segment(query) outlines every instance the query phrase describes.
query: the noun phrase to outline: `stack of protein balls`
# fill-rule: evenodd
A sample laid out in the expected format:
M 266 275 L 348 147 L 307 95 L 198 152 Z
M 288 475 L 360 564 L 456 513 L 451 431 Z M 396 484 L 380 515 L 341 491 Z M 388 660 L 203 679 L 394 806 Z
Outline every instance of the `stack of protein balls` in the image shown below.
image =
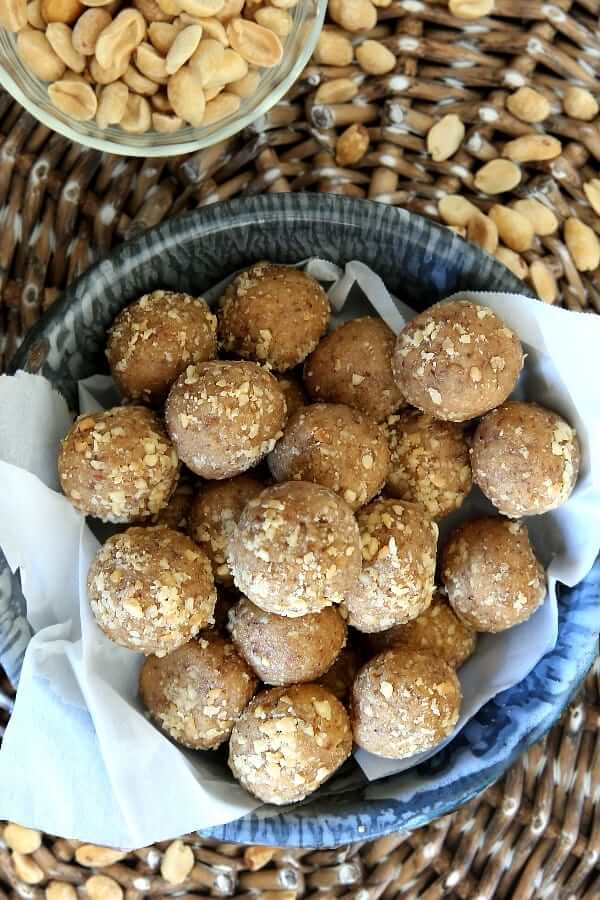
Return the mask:
M 329 778 L 351 753 L 353 743 L 383 757 L 404 758 L 436 746 L 454 729 L 462 695 L 456 671 L 474 651 L 477 632 L 497 632 L 528 619 L 545 598 L 545 577 L 519 517 L 543 513 L 566 501 L 577 479 L 579 452 L 574 430 L 557 414 L 532 403 L 505 402 L 517 383 L 524 359 L 519 339 L 490 309 L 467 302 L 439 303 L 415 318 L 396 337 L 379 317 L 356 318 L 326 336 L 331 310 L 319 282 L 297 269 L 260 262 L 237 276 L 226 289 L 214 317 L 203 300 L 170 291 L 154 291 L 131 304 L 118 316 L 109 334 L 107 356 L 125 405 L 78 418 L 63 443 L 59 461 L 61 485 L 75 507 L 106 522 L 130 525 L 105 541 L 89 572 L 89 597 L 98 625 L 112 641 L 147 655 L 140 677 L 140 695 L 151 716 L 169 737 L 190 749 L 214 749 L 229 740 L 229 766 L 242 785 L 261 800 L 278 804 L 301 800 Z M 502 515 L 467 522 L 452 532 L 441 556 L 436 588 L 438 520 L 460 507 L 475 481 Z

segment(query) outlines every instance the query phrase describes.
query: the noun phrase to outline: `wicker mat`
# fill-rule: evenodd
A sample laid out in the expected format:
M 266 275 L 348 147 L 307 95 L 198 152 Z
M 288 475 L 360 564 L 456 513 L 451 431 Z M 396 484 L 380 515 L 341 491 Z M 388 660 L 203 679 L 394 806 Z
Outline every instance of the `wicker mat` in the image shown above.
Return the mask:
M 394 72 L 370 76 L 355 62 L 341 66 L 312 63 L 286 99 L 244 135 L 186 157 L 163 160 L 122 159 L 73 145 L 39 125 L 7 95 L 0 93 L 0 362 L 7 364 L 22 336 L 69 282 L 115 244 L 181 212 L 238 195 L 303 190 L 334 192 L 394 204 L 447 223 L 489 250 L 531 283 L 543 300 L 577 310 L 600 311 L 597 237 L 600 232 L 600 132 L 591 97 L 572 90 L 574 84 L 600 96 L 599 1 L 496 0 L 494 15 L 467 22 L 450 15 L 446 3 L 397 0 L 379 10 L 379 24 L 367 35 L 353 35 L 355 46 L 367 37 L 380 41 L 398 57 Z M 380 897 L 419 898 L 597 900 L 600 896 L 600 667 L 598 663 L 565 718 L 494 787 L 459 811 L 417 831 L 329 851 L 276 851 L 205 842 L 192 835 L 183 839 L 193 855 L 179 845 L 159 845 L 120 857 L 47 836 L 36 850 L 36 835 L 16 838 L 10 830 L 0 842 L 0 898 L 77 900 L 77 892 L 94 900 L 136 900 L 145 895 L 262 897 L 266 900 L 287 900 L 306 895 L 374 900 Z M 519 234 L 519 219 L 490 208 L 535 199 L 554 215 L 532 238 Z M 452 158 L 435 162 L 430 152 L 437 138 L 447 142 L 447 123 L 427 138 L 433 125 L 449 114 L 459 118 L 466 132 Z M 502 195 L 492 194 L 486 163 L 502 157 L 517 158 L 520 182 Z M 465 197 L 482 212 L 467 227 L 440 211 L 448 194 Z M 533 88 L 546 112 L 542 121 L 513 98 L 519 88 Z M 0 736 L 11 710 L 10 687 L 0 682 Z M 173 884 L 173 868 L 183 859 L 191 871 L 184 882 Z M 539 145 L 539 134 L 555 138 Z

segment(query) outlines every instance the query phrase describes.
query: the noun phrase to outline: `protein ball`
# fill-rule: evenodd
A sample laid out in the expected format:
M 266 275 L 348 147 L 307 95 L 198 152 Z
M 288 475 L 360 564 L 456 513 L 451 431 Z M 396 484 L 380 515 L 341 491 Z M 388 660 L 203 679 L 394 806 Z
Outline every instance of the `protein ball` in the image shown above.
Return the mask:
M 177 380 L 170 391 L 166 406 L 167 428 L 182 460 L 195 473 L 207 479 L 224 479 L 240 474 L 255 465 L 272 450 L 281 435 L 286 417 L 286 407 L 283 392 L 272 375 L 255 363 L 228 361 L 212 361 L 189 367 Z
M 346 703 L 349 697 L 353 682 L 362 664 L 362 657 L 355 647 L 346 646 L 341 652 L 333 664 L 323 676 L 319 679 L 319 683 L 334 694 L 341 702 Z
M 384 433 L 376 423 L 357 410 L 341 404 L 312 404 L 297 411 L 289 420 L 282 438 L 268 458 L 269 467 L 276 481 L 302 480 L 314 482 L 329 488 L 341 496 L 352 509 L 357 509 L 375 496 L 383 487 L 389 467 L 389 451 Z
M 330 308 L 326 294 L 314 278 L 295 268 L 260 262 L 238 275 L 226 289 L 220 303 L 219 316 L 219 337 L 225 351 L 244 358 L 263 362 L 277 371 L 285 371 L 302 362 L 317 345 L 329 322 Z
M 512 517 L 542 514 L 561 505 L 568 499 L 576 483 L 579 470 L 580 454 L 576 433 L 558 414 L 533 403 L 509 402 L 489 413 L 480 421 L 474 436 L 472 454 L 473 477 L 480 488 L 502 514 Z
M 443 595 L 436 591 L 430 606 L 416 618 L 406 624 L 394 626 L 386 631 L 368 635 L 368 647 L 374 654 L 394 647 L 407 647 L 432 653 L 436 657 L 443 659 L 453 668 L 458 668 L 473 654 L 476 643 L 476 634 L 473 629 L 459 619 Z
M 457 423 L 439 421 L 417 410 L 406 410 L 388 419 L 386 425 L 391 461 L 386 483 L 387 490 L 392 496 L 421 505 L 432 518 L 440 518 L 459 508 L 472 488 L 472 477 L 468 445 L 463 426 Z
M 295 617 L 318 611 L 342 600 L 345 593 L 355 588 L 361 568 L 361 556 L 358 526 L 349 506 L 330 490 L 308 482 L 290 482 L 268 488 L 246 506 L 228 547 L 228 558 L 236 586 L 260 608 L 279 615 Z
M 165 525 L 176 530 L 186 532 L 188 527 L 188 520 L 195 491 L 192 482 L 183 476 L 180 478 L 176 488 L 169 501 L 152 520 L 152 524 L 158 524 Z
M 505 401 L 515 386 L 523 365 L 524 357 L 519 339 L 490 309 L 465 301 L 438 303 L 411 320 L 398 335 L 392 361 L 396 383 L 410 404 L 438 419 L 461 422 L 482 415 Z
M 500 518 L 482 518 L 467 522 L 453 531 L 444 550 L 442 576 L 450 603 L 459 617 L 478 632 L 499 632 L 527 620 L 543 602 L 546 594 L 545 572 L 533 552 L 525 525 Z
M 339 612 L 332 607 L 292 619 L 276 615 L 262 610 L 246 598 L 242 598 L 229 616 L 231 638 L 241 654 L 263 682 L 270 685 L 284 685 L 316 680 L 329 669 L 345 645 L 347 634 L 347 627 Z
M 183 293 L 158 290 L 144 296 L 128 306 L 117 316 L 109 333 L 106 353 L 113 377 L 124 397 L 157 405 L 164 400 L 172 384 L 188 365 L 213 359 L 217 351 L 217 320 L 204 301 Z
M 144 407 L 129 406 L 83 415 L 78 418 L 62 442 L 58 458 L 58 471 L 62 490 L 73 505 L 87 515 L 92 515 L 106 522 L 125 523 L 154 516 L 167 504 L 177 484 L 179 465 L 177 454 L 166 433 L 158 416 Z
M 190 641 L 164 658 L 148 657 L 141 670 L 139 688 L 142 701 L 152 717 L 167 734 L 181 745 L 197 750 L 215 749 L 228 739 L 234 724 L 250 701 L 257 687 L 257 681 L 251 669 L 238 654 L 232 643 L 213 633 L 204 633 L 196 640 Z
M 233 586 L 233 579 L 226 557 L 226 548 L 241 514 L 247 503 L 261 492 L 264 487 L 260 482 L 250 476 L 240 475 L 234 478 L 215 483 L 208 483 L 202 487 L 192 503 L 189 519 L 189 533 L 192 538 L 204 551 L 211 562 L 214 578 L 217 583 L 227 586 Z
M 350 754 L 352 749 L 352 735 L 348 713 L 340 702 L 327 689 L 315 684 L 301 684 L 272 688 L 256 695 L 233 728 L 229 748 L 229 765 L 234 775 L 246 790 L 264 802 L 279 805 L 300 801 L 313 792 L 337 770 Z
M 344 403 L 361 411 L 379 423 L 403 405 L 404 398 L 393 377 L 391 358 L 395 343 L 395 335 L 382 319 L 375 317 L 363 317 L 347 322 L 322 339 L 317 348 L 304 365 L 304 382 L 309 394 L 314 400 Z
M 297 379 L 291 376 L 278 376 L 277 380 L 286 400 L 287 413 L 288 419 L 299 409 L 307 405 L 307 399 L 301 384 Z
M 360 631 L 367 633 L 381 631 L 416 618 L 430 605 L 434 587 L 438 526 L 416 505 L 393 499 L 378 499 L 357 513 L 362 548 L 363 566 L 357 583 L 347 594 L 344 602 L 348 615 L 348 623 Z
M 361 669 L 353 685 L 351 703 L 351 715 L 355 743 L 366 750 L 384 758 L 402 759 L 433 748 L 451 733 L 458 719 L 462 697 L 460 685 L 455 672 L 444 660 L 433 655 L 407 647 L 390 649 L 376 656 Z
M 181 646 L 212 622 L 216 593 L 208 559 L 189 537 L 163 526 L 153 527 L 133 527 L 109 538 L 96 554 L 88 573 L 88 592 L 92 611 L 100 628 L 115 643 L 137 651 L 161 657 Z

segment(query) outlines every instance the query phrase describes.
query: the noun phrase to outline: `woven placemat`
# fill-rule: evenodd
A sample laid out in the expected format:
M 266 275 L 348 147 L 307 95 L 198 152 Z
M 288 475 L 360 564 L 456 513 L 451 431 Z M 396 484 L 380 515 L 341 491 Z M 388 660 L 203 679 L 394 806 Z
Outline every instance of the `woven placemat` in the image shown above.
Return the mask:
M 444 1 L 398 0 L 378 9 L 378 23 L 370 33 L 349 35 L 356 50 L 366 39 L 379 41 L 397 57 L 394 70 L 370 75 L 382 53 L 361 53 L 340 65 L 313 61 L 286 99 L 244 134 L 191 156 L 162 160 L 123 159 L 73 145 L 36 122 L 5 93 L 0 93 L 0 363 L 5 366 L 24 334 L 65 285 L 117 243 L 186 210 L 244 194 L 305 190 L 333 192 L 394 204 L 449 224 L 499 257 L 532 285 L 543 300 L 577 310 L 600 312 L 598 269 L 600 222 L 600 132 L 594 98 L 600 97 L 599 1 L 496 0 L 494 14 L 468 22 L 454 17 Z M 459 811 L 417 831 L 330 851 L 279 851 L 210 843 L 191 836 L 182 839 L 192 852 L 161 844 L 118 859 L 45 835 L 39 848 L 22 856 L 0 841 L 0 895 L 38 900 L 77 900 L 77 893 L 92 900 L 134 900 L 149 895 L 262 897 L 266 900 L 288 900 L 305 895 L 373 900 L 380 898 L 499 900 L 598 900 L 600 896 L 600 668 L 597 664 L 564 719 L 495 786 Z M 488 163 L 516 157 L 518 183 L 501 194 L 490 194 L 506 166 Z M 531 215 L 533 198 L 548 211 L 533 207 L 536 233 L 532 236 L 506 207 Z M 0 682 L 0 737 L 11 708 L 10 687 Z M 183 883 L 172 882 L 177 860 L 191 870 Z M 436 159 L 451 142 L 457 147 L 449 159 Z M 482 213 L 450 199 L 457 196 L 466 199 Z M 485 6 L 488 0 L 462 0 L 462 5 Z M 29 834 L 21 847 L 28 850 L 38 841 Z

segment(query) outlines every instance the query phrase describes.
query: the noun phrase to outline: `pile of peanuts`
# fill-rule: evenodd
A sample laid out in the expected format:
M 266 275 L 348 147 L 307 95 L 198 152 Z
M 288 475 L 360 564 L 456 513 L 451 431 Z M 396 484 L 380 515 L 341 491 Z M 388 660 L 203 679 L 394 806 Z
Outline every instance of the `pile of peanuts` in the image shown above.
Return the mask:
M 26 69 L 48 84 L 48 94 L 54 106 L 77 121 L 95 120 L 100 129 L 118 125 L 125 132 L 139 134 L 152 130 L 170 134 L 185 126 L 209 125 L 237 112 L 242 100 L 255 92 L 260 80 L 259 69 L 275 67 L 283 57 L 282 41 L 292 29 L 291 10 L 299 0 L 132 0 L 132 5 L 121 8 L 121 0 L 1 0 L 0 25 L 16 34 L 16 50 Z

